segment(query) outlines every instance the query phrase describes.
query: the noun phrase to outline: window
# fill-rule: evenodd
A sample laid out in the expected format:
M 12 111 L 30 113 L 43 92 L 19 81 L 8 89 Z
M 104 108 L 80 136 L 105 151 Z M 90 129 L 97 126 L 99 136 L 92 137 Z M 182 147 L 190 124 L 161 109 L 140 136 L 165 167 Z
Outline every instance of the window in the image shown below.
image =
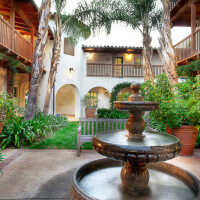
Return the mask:
M 14 87 L 13 90 L 13 97 L 17 98 L 17 87 Z
M 64 54 L 74 56 L 74 46 L 69 42 L 69 38 L 64 38 Z
M 97 103 L 98 93 L 96 92 L 88 92 L 87 95 L 89 98 L 88 105 L 89 103 L 88 107 L 91 107 L 96 108 L 97 107 Z
M 141 65 L 141 58 L 139 57 L 135 57 L 134 60 L 134 64 L 137 65 Z
M 114 71 L 114 76 L 117 77 L 121 77 L 122 76 L 123 64 L 123 58 L 121 57 L 115 57 L 114 59 L 113 57 Z

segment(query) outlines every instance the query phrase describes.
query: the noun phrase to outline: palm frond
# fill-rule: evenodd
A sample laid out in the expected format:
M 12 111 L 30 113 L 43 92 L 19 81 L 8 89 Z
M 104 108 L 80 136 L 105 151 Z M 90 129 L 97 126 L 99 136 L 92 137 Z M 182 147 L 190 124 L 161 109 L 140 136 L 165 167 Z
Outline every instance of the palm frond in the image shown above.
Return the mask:
M 62 27 L 63 31 L 67 34 L 70 39 L 70 41 L 74 44 L 76 44 L 81 38 L 86 39 L 90 36 L 91 32 L 90 29 L 91 28 L 76 18 L 76 16 L 72 15 L 63 15 L 61 19 L 62 25 L 63 25 Z

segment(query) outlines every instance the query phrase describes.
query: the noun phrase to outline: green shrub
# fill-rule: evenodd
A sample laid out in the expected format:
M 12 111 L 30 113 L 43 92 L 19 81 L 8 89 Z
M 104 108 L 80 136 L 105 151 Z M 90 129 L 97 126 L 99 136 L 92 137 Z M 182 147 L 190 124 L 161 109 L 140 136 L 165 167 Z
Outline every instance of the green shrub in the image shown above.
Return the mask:
M 19 100 L 18 100 L 15 98 L 11 99 L 8 93 L 4 93 L 0 95 L 0 122 L 6 122 L 6 120 L 12 119 L 16 117 L 18 115 L 23 115 L 24 113 L 24 108 L 19 107 L 17 104 Z
M 110 100 L 110 107 L 113 108 L 114 104 L 113 102 L 118 100 L 117 99 L 117 98 L 120 91 L 125 88 L 130 87 L 131 83 L 127 82 L 122 83 L 118 84 L 112 89 Z
M 129 113 L 125 111 L 122 111 L 114 109 L 110 109 L 102 108 L 103 109 L 98 109 L 97 112 L 98 118 L 113 119 L 128 119 L 129 117 Z
M 156 123 L 160 124 L 161 129 L 167 126 L 171 128 L 179 127 L 182 125 L 192 125 L 199 129 L 200 127 L 200 76 L 196 77 L 195 81 L 189 80 L 184 81 L 181 83 L 177 84 L 174 88 L 170 85 L 168 80 L 165 74 L 162 74 L 157 77 L 155 84 L 149 81 L 143 84 L 141 88 L 142 95 L 146 101 L 154 101 L 159 102 L 159 109 L 151 112 L 151 120 L 156 121 Z
M 5 154 L 4 154 L 0 152 L 0 161 L 1 163 L 4 159 Z M 2 173 L 1 168 L 0 170 L 1 175 Z M 1 152 L 1 148 L 0 150 Z
M 12 119 L 7 120 L 7 122 L 4 126 L 4 128 L 0 137 L 4 139 L 2 140 L 1 144 L 3 150 L 5 148 L 8 146 L 14 146 L 19 149 L 21 145 L 29 145 L 38 137 L 44 137 L 48 131 L 53 132 L 53 130 L 59 129 L 68 125 L 68 122 L 66 117 L 57 116 L 51 115 L 44 115 L 41 113 L 37 113 L 32 120 L 27 121 L 25 122 L 23 118 L 24 117 L 16 117 Z

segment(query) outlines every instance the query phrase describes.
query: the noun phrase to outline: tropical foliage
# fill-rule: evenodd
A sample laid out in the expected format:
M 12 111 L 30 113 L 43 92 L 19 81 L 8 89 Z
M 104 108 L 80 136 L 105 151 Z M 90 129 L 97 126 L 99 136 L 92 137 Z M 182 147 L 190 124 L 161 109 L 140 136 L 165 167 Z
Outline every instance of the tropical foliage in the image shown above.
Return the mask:
M 2 133 L 0 137 L 2 140 L 1 144 L 2 148 L 3 149 L 7 147 L 8 146 L 14 146 L 19 149 L 21 145 L 30 145 L 35 140 L 42 137 L 45 137 L 49 131 L 52 135 L 54 131 L 55 130 L 68 126 L 68 123 L 66 117 L 57 116 L 51 115 L 44 115 L 40 112 L 36 114 L 32 120 L 24 121 L 23 116 L 21 117 L 10 118 L 4 125 L 4 127 Z
M 163 131 L 167 126 L 171 128 L 179 127 L 182 125 L 192 125 L 199 129 L 200 129 L 200 76 L 196 76 L 195 81 L 190 80 L 186 80 L 181 83 L 179 83 L 173 87 L 169 82 L 165 74 L 162 74 L 157 77 L 155 84 L 149 81 L 143 84 L 141 88 L 142 95 L 146 101 L 155 101 L 160 103 L 159 110 L 151 112 L 151 117 L 155 123 L 159 124 L 160 128 L 159 129 Z

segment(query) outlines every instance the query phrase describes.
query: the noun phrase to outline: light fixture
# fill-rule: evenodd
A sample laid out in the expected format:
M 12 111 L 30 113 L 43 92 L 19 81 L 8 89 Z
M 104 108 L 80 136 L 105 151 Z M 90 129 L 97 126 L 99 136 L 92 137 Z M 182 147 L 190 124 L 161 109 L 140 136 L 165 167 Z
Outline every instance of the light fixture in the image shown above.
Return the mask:
M 105 93 L 108 93 L 108 91 L 109 90 L 105 89 Z
M 92 59 L 93 55 L 92 53 L 87 53 L 87 57 L 88 59 Z
M 76 71 L 72 68 L 69 68 L 69 72 L 70 74 L 74 74 L 75 72 Z
M 129 52 L 127 55 L 126 53 L 126 56 L 127 60 L 131 60 L 132 56 Z

